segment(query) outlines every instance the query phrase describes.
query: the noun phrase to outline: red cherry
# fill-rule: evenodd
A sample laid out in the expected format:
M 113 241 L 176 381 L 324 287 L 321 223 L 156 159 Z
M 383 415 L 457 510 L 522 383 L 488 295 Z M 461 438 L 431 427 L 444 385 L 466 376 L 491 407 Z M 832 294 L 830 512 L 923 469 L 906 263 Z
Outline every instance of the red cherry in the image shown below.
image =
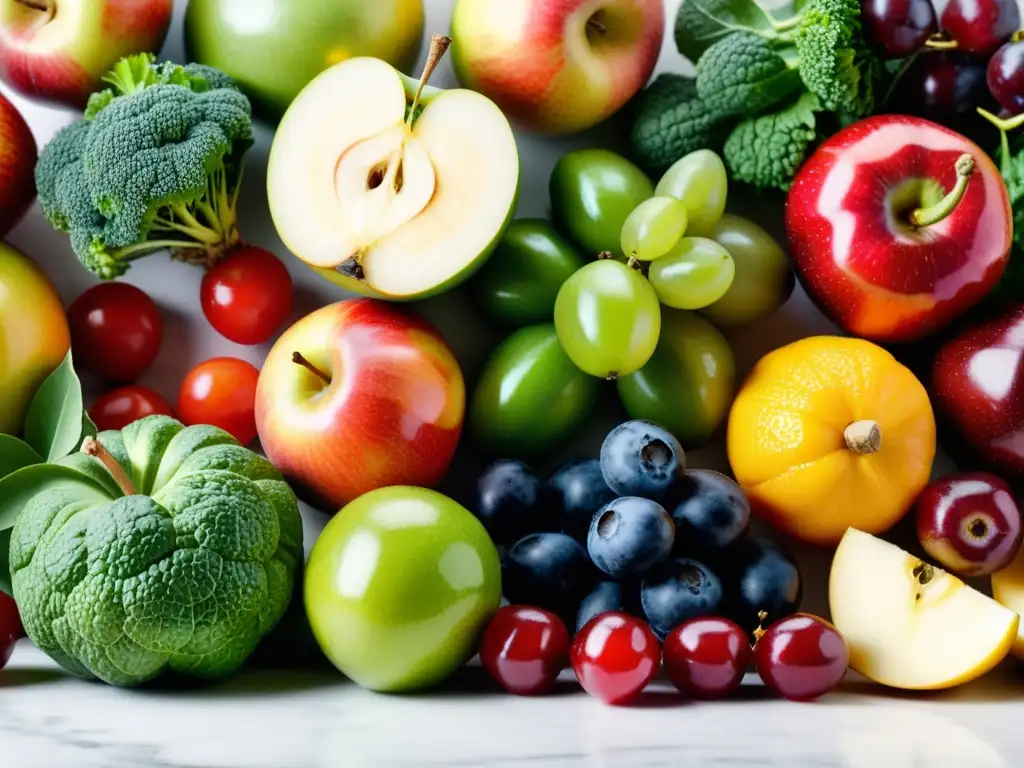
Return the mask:
M 0 671 L 4 668 L 12 655 L 16 642 L 25 634 L 14 599 L 5 593 L 0 592 Z
M 572 667 L 582 687 L 591 695 L 608 704 L 623 704 L 639 695 L 659 672 L 661 651 L 657 638 L 645 622 L 622 612 L 606 612 L 595 617 L 576 634 L 570 653 Z
M 216 426 L 228 432 L 244 446 L 253 441 L 257 433 L 255 422 L 255 398 L 259 371 L 249 363 L 239 359 L 223 357 L 208 360 L 195 367 L 186 377 L 181 386 L 178 399 L 178 414 L 185 425 L 204 424 Z
M 163 397 L 151 389 L 136 385 L 131 385 L 112 390 L 99 398 L 89 410 L 90 417 L 99 430 L 120 430 L 129 424 L 147 416 L 157 414 L 173 416 L 173 409 Z
M 69 307 L 68 316 L 74 358 L 77 365 L 109 383 L 124 383 L 136 381 L 150 367 L 160 348 L 163 334 L 163 321 L 157 306 L 147 294 L 131 284 L 119 282 L 100 283 L 85 291 Z
M 253 246 L 245 246 L 229 254 L 206 273 L 201 284 L 201 305 L 206 318 L 219 333 L 235 343 L 250 345 L 260 344 L 271 338 L 292 312 L 293 282 L 288 270 L 275 255 L 264 249 Z
M 941 26 L 957 44 L 958 49 L 977 56 L 986 57 L 991 55 L 1002 45 L 1007 42 L 1019 27 L 1021 22 L 1018 6 L 1016 0 L 949 0 L 941 18 Z
M 565 667 L 569 649 L 568 631 L 561 619 L 551 612 L 534 607 L 509 605 L 501 608 L 492 619 L 482 637 L 480 651 L 481 662 L 490 675 L 508 692 L 525 696 L 542 694 L 550 691 L 560 671 Z
M 841 681 L 849 664 L 849 648 L 845 639 L 831 623 L 819 617 L 804 613 L 798 613 L 773 623 L 765 630 L 754 633 L 759 635 L 754 648 L 755 666 L 764 683 L 771 689 L 783 697 L 795 701 L 810 701 L 825 694 Z
M 703 617 L 687 621 L 673 629 L 666 638 L 663 650 L 666 673 L 674 685 L 683 693 L 700 698 L 717 698 L 726 696 L 739 687 L 752 658 L 749 638 L 742 628 L 728 619 L 713 617 Z

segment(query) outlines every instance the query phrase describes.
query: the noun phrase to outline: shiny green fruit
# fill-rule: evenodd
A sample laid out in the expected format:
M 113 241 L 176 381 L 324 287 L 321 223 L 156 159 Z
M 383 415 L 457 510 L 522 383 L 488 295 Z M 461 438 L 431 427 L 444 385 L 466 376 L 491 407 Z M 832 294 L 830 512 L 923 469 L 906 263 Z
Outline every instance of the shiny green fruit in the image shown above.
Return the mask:
M 679 309 L 695 310 L 708 306 L 723 297 L 734 279 L 735 265 L 729 252 L 716 242 L 706 238 L 688 237 L 682 239 L 670 253 L 652 263 L 649 272 L 650 283 L 662 304 Z
M 402 692 L 430 687 L 446 679 L 473 655 L 479 635 L 501 602 L 500 558 L 483 526 L 468 510 L 449 498 L 431 490 L 406 486 L 391 486 L 366 493 L 345 506 L 325 527 L 310 553 L 305 576 L 305 604 L 313 633 L 326 656 L 348 677 L 363 687 L 382 692 Z
M 655 196 L 645 201 L 632 211 L 624 223 L 621 235 L 621 247 L 624 254 L 642 261 L 651 261 L 670 252 L 684 235 L 687 227 L 687 212 L 683 203 L 675 198 L 662 196 Z
M 556 296 L 563 283 L 584 264 L 584 260 L 568 242 L 556 232 L 548 221 L 541 219 L 520 219 L 511 222 L 498 246 L 470 285 L 471 294 L 485 312 L 494 320 L 510 327 L 518 327 L 552 321 Z
M 746 324 L 779 309 L 791 296 L 795 283 L 794 275 L 783 249 L 771 235 L 756 223 L 732 214 L 724 214 L 708 236 L 729 251 L 735 263 L 735 276 L 731 286 L 722 298 L 700 311 L 720 327 L 733 327 Z
M 648 363 L 639 371 L 616 382 L 620 398 L 630 418 L 652 421 L 661 425 L 676 436 L 687 446 L 697 446 L 707 441 L 727 416 L 733 399 L 735 387 L 735 363 L 732 351 L 727 341 L 711 323 L 694 313 L 663 308 L 661 336 L 656 351 Z
M 672 197 L 682 201 L 687 210 L 688 218 L 687 235 L 692 236 L 707 236 L 724 212 L 726 205 L 728 186 L 726 170 L 722 160 L 714 151 L 703 149 L 688 154 L 672 165 L 660 179 L 656 188 L 656 195 Z
M 599 383 L 574 365 L 560 346 L 553 324 L 541 324 L 520 329 L 507 338 L 491 355 L 473 394 L 470 405 L 469 428 L 478 445 L 493 456 L 523 458 L 542 456 L 567 440 L 592 412 L 599 394 Z
M 606 379 L 613 379 L 633 373 L 648 361 L 658 343 L 661 313 L 657 294 L 632 260 L 630 266 L 607 258 L 589 264 L 578 271 L 562 286 L 555 303 L 555 326 L 562 348 L 575 365 L 593 376 Z
M 648 177 L 636 166 L 621 156 L 603 149 L 584 149 L 568 153 L 558 161 L 551 175 L 549 187 L 554 223 L 562 231 L 568 234 L 584 251 L 588 258 L 605 251 L 621 257 L 620 241 L 622 228 L 629 214 L 641 203 L 654 195 L 654 186 Z

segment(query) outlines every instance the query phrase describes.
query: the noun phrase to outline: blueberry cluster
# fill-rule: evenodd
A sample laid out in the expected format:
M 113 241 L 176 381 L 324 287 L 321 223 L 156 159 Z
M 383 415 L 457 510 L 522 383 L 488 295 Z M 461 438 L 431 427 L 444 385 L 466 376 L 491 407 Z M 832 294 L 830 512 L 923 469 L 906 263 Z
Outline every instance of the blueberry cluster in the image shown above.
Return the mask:
M 748 536 L 750 505 L 742 490 L 730 479 L 712 470 L 686 469 L 684 452 L 677 438 L 654 423 L 638 420 L 618 424 L 605 438 L 598 458 L 575 459 L 560 467 L 544 482 L 524 463 L 507 459 L 493 463 L 479 478 L 474 510 L 498 546 L 505 547 L 502 565 L 503 593 L 510 603 L 537 606 L 554 612 L 577 631 L 598 614 L 621 610 L 646 620 L 660 640 L 682 621 L 701 616 L 727 616 L 751 633 L 758 625 L 760 610 L 776 620 L 797 610 L 801 595 L 801 580 L 795 561 L 780 545 L 767 538 Z

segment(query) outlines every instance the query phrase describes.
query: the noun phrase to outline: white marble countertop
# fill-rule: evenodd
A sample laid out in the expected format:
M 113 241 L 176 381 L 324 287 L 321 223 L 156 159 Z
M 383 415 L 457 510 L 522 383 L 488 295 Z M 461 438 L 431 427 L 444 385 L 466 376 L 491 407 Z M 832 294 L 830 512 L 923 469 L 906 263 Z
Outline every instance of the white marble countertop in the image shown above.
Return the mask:
M 0 766 L 15 768 L 360 768 L 364 766 L 576 766 L 644 768 L 658 766 L 841 766 L 848 768 L 1011 768 L 1024 752 L 1024 730 L 1018 726 L 1024 692 L 1018 672 L 1007 669 L 954 691 L 927 695 L 902 695 L 860 682 L 849 683 L 815 703 L 799 704 L 775 699 L 750 674 L 735 698 L 719 702 L 687 702 L 666 682 L 653 684 L 634 707 L 609 707 L 584 694 L 568 672 L 554 694 L 539 698 L 519 698 L 494 690 L 479 667 L 468 667 L 438 691 L 412 696 L 388 696 L 365 691 L 334 672 L 248 671 L 224 683 L 192 690 L 124 690 L 81 681 L 65 674 L 25 640 L 0 678 Z

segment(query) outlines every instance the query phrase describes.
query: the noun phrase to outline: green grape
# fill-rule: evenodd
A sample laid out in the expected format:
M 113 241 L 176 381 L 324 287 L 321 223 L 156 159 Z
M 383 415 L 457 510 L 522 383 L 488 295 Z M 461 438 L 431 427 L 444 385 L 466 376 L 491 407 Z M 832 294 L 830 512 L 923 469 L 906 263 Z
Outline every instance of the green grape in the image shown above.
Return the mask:
M 730 288 L 735 276 L 735 263 L 727 250 L 713 240 L 702 238 L 683 238 L 672 252 L 652 263 L 649 274 L 650 283 L 662 304 L 679 309 L 701 309 L 719 300 Z
M 602 259 L 584 266 L 564 283 L 556 299 L 554 317 L 557 336 L 565 352 L 575 365 L 588 374 L 607 379 L 613 379 L 633 373 L 644 365 L 654 352 L 660 335 L 661 311 L 657 297 L 652 287 L 637 269 L 617 261 Z
M 686 155 L 669 168 L 658 183 L 655 191 L 656 195 L 673 197 L 682 201 L 687 211 L 688 217 L 687 236 L 708 236 L 725 210 L 728 188 L 726 169 L 720 157 L 712 150 L 702 149 Z
M 679 241 L 685 233 L 687 225 L 687 209 L 681 201 L 671 197 L 655 196 L 643 202 L 630 213 L 622 227 L 621 240 L 622 251 L 627 256 L 632 256 L 642 261 L 652 261 L 669 252 Z

